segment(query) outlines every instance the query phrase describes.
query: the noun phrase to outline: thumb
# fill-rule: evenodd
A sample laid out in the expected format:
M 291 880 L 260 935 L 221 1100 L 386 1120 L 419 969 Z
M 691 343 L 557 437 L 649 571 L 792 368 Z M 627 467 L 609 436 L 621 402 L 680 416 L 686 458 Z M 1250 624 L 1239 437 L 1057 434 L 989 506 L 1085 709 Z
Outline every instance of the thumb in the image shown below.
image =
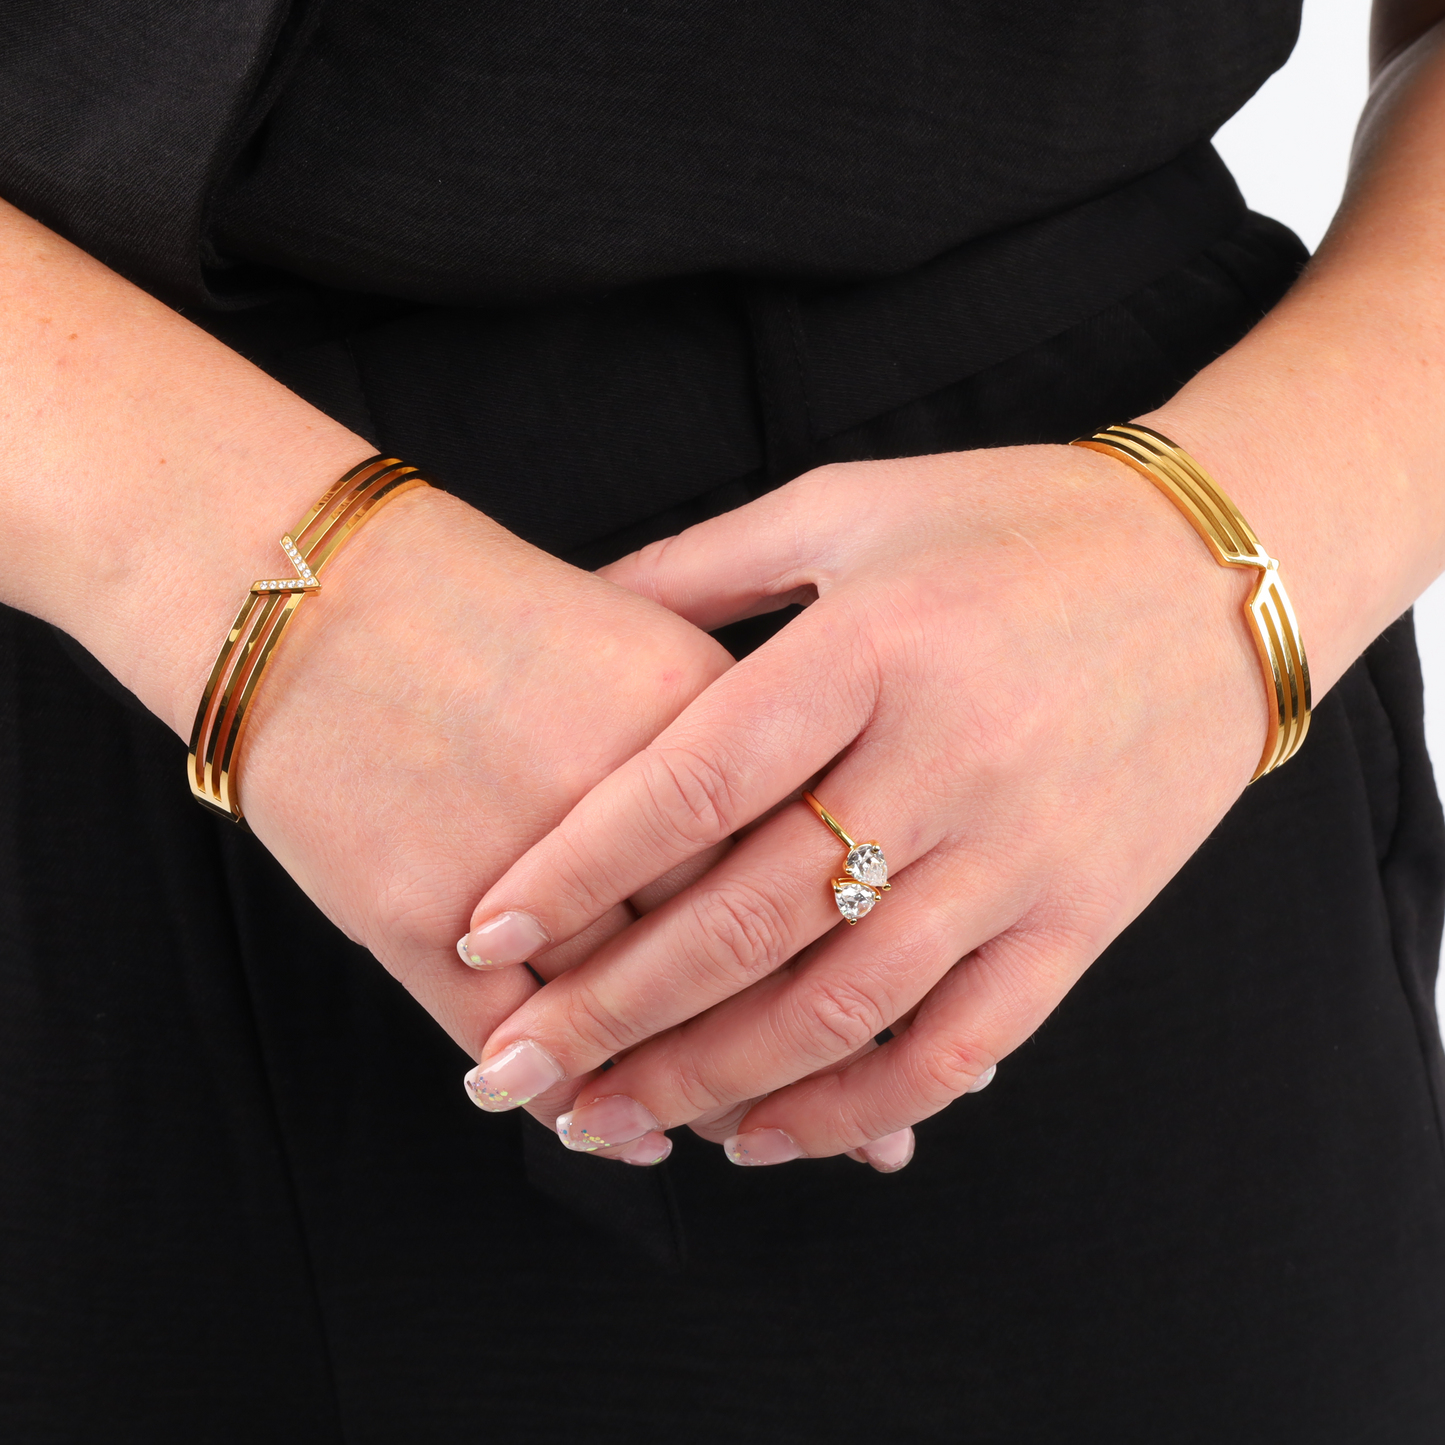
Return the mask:
M 671 610 L 705 631 L 815 598 L 817 538 L 805 518 L 797 481 L 746 505 L 650 545 L 599 570 L 600 575 Z

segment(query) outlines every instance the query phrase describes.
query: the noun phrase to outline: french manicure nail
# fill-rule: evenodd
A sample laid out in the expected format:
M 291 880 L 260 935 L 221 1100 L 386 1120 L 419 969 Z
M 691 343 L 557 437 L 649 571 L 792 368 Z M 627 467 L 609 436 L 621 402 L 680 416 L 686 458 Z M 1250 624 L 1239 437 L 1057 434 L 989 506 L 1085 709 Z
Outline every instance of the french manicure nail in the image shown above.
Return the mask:
M 589 1152 L 612 1145 L 628 1143 L 658 1129 L 660 1123 L 651 1112 L 635 1100 L 625 1095 L 603 1097 L 559 1117 L 556 1122 L 557 1134 L 568 1149 L 580 1152 Z
M 724 1141 L 724 1151 L 732 1163 L 742 1166 L 756 1166 L 778 1164 L 803 1157 L 803 1151 L 797 1143 L 781 1129 L 757 1129 L 733 1136 Z
M 615 1153 L 604 1157 L 632 1165 L 647 1167 L 662 1163 L 672 1152 L 672 1141 L 663 1133 L 654 1130 Z
M 514 911 L 504 913 L 487 921 L 463 937 L 457 945 L 459 955 L 468 966 L 479 969 L 498 968 L 524 962 L 551 942 L 549 936 L 531 915 Z
M 915 1143 L 913 1130 L 906 1127 L 862 1146 L 858 1151 L 877 1172 L 890 1173 L 899 1171 L 909 1163 L 914 1155 Z
M 564 1071 L 546 1051 L 530 1040 L 520 1040 L 492 1058 L 484 1060 L 465 1076 L 465 1085 L 469 1096 L 478 1107 L 489 1112 L 501 1112 L 523 1105 L 564 1078 Z
M 993 1065 L 980 1074 L 966 1092 L 972 1094 L 982 1091 L 993 1081 L 997 1071 L 997 1065 Z

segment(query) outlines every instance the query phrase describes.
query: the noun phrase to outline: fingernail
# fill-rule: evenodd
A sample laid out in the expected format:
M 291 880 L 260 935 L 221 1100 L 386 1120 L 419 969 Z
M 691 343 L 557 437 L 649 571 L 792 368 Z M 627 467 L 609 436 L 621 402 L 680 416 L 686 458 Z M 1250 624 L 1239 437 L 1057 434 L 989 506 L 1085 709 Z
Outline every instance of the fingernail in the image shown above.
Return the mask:
M 524 962 L 550 942 L 549 936 L 533 916 L 520 912 L 506 912 L 484 923 L 458 941 L 458 952 L 463 961 L 473 968 L 484 969 L 496 968 Z
M 904 1128 L 862 1146 L 858 1152 L 877 1172 L 890 1173 L 899 1171 L 911 1161 L 916 1146 L 912 1128 Z
M 729 1161 L 742 1166 L 756 1166 L 783 1163 L 803 1157 L 803 1150 L 790 1136 L 780 1129 L 760 1129 L 733 1136 L 724 1141 L 724 1149 Z
M 556 1122 L 558 1135 L 566 1148 L 580 1152 L 589 1152 L 612 1145 L 627 1143 L 658 1129 L 659 1122 L 651 1112 L 635 1100 L 625 1095 L 604 1097 L 559 1117 Z
M 980 1074 L 966 1092 L 972 1094 L 982 1091 L 993 1081 L 997 1071 L 997 1065 L 993 1065 Z
M 604 1157 L 636 1166 L 648 1167 L 664 1162 L 672 1151 L 672 1141 L 667 1135 L 658 1131 L 652 1131 L 615 1153 Z
M 530 1040 L 522 1040 L 510 1046 L 496 1056 L 477 1065 L 465 1076 L 465 1086 L 473 1102 L 480 1108 L 489 1112 L 501 1112 L 523 1105 L 562 1079 L 565 1072 L 546 1051 Z

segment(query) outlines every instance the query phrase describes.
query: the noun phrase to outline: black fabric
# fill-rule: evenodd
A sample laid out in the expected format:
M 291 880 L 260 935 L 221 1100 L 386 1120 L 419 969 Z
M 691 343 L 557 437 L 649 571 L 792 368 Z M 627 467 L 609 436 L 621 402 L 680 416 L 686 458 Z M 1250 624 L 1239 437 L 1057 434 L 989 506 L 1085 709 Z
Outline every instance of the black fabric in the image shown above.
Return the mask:
M 530 5 L 433 0 L 10 0 L 0 14 L 0 194 L 144 285 L 187 303 L 245 305 L 290 277 L 435 303 L 518 304 L 709 272 L 838 282 L 898 273 L 973 239 L 1056 214 L 1143 176 L 1209 135 L 1287 58 L 1297 32 L 1300 0 L 917 0 L 731 0 L 556 0 Z
M 195 313 L 196 320 L 380 446 L 380 438 L 496 518 L 546 548 L 565 554 L 760 467 L 759 440 L 766 436 L 774 479 L 796 474 L 819 442 L 1069 328 L 1238 228 L 1246 212 L 1237 188 L 1211 147 L 1199 144 L 1151 174 L 1070 212 L 958 247 L 916 271 L 854 287 L 817 287 L 709 276 L 657 282 L 596 298 L 508 312 L 363 298 L 319 286 L 241 312 Z M 758 426 L 754 369 L 765 381 L 762 395 L 788 390 Z M 579 449 L 594 486 L 578 488 Z M 782 460 L 780 425 L 792 432 Z
M 986 1091 L 922 1125 L 915 1163 L 888 1178 L 841 1159 L 744 1172 L 685 1132 L 661 1170 L 634 1170 L 567 1153 L 525 1117 L 479 1115 L 458 1087 L 465 1059 L 374 962 L 325 923 L 255 840 L 196 809 L 181 778 L 182 746 L 41 623 L 0 610 L 0 1438 L 28 1445 L 450 1445 L 454 1442 L 941 1445 L 1431 1445 L 1445 1437 L 1445 1077 L 1431 994 L 1441 929 L 1445 830 L 1424 745 L 1420 675 L 1406 617 L 1323 700 L 1303 754 L 1256 787 Z M 1205 139 L 1288 53 L 1298 0 L 1063 0 L 705 6 L 692 0 L 516 6 L 372 0 L 14 0 L 0 11 L 0 193 L 162 295 L 331 414 L 539 544 L 589 567 L 747 500 L 817 462 L 1065 439 L 1154 406 L 1246 331 L 1290 283 L 1303 255 L 1283 227 L 1247 214 Z M 724 630 L 739 653 L 788 620 L 785 613 Z
M 215 203 L 217 252 L 318 280 L 437 303 L 512 304 L 587 293 L 663 277 L 717 272 L 841 281 L 906 271 L 965 241 L 1055 213 L 1144 175 L 1216 129 L 1288 55 L 1298 26 L 1299 0 L 1292 0 L 939 0 L 730 0 L 555 0 L 543 6 L 432 0 L 331 0 L 274 106 Z
M 1431 989 L 1441 925 L 1445 836 L 1421 729 L 1421 684 L 1407 617 L 1322 702 L 1306 749 L 1248 792 L 1217 832 L 983 1092 L 924 1124 L 910 1169 L 885 1178 L 844 1159 L 744 1172 L 684 1132 L 670 1163 L 650 1173 L 565 1154 L 524 1118 L 478 1114 L 458 1087 L 465 1060 L 377 965 L 323 921 L 253 839 L 195 809 L 181 780 L 182 745 L 87 682 L 41 624 L 4 612 L 0 643 L 0 1437 L 33 1445 L 346 1441 L 346 1445 L 618 1442 L 1119 1445 L 1434 1445 L 1445 1427 L 1445 1173 Z M 785 293 L 736 305 L 738 361 L 719 368 L 713 423 L 748 469 L 611 534 L 601 513 L 571 546 L 594 561 L 760 492 L 791 464 L 1053 439 L 1150 407 L 1240 335 L 1293 278 L 1302 253 L 1282 227 L 1251 217 L 1179 267 L 1058 336 L 821 441 L 802 446 Z M 296 383 L 367 412 L 388 449 L 422 435 L 438 413 L 392 397 L 363 326 L 316 360 L 280 326 L 266 354 Z M 635 439 L 558 388 L 546 423 L 574 440 L 578 493 L 596 488 Z M 657 368 L 652 402 L 663 431 L 693 416 L 694 380 Z M 526 472 L 517 437 L 491 443 L 516 471 L 440 478 L 479 503 Z M 546 496 L 522 487 L 515 524 L 532 537 L 557 534 Z M 538 353 L 566 373 L 568 331 Z
M 60 6 L 44 0 L 7 0 L 0 14 L 0 195 L 142 284 L 192 298 L 203 293 L 201 245 L 210 193 L 272 92 L 266 82 L 275 43 L 286 31 L 287 0 L 72 0 Z

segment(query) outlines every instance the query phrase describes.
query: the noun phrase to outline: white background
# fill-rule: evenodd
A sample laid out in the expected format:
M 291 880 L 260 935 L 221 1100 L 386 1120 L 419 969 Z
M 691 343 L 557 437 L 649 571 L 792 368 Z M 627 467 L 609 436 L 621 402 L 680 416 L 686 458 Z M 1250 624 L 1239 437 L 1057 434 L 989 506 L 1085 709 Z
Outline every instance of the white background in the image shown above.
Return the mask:
M 1305 0 L 1301 40 L 1286 67 L 1271 78 L 1253 100 L 1218 133 L 1215 144 L 1235 175 L 1251 208 L 1284 221 L 1313 249 L 1326 231 L 1342 190 L 1355 125 L 1366 96 L 1369 0 Z M 1427 733 L 1437 773 L 1445 778 L 1445 582 L 1434 585 L 1416 605 L 1416 624 L 1425 676 Z M 1445 1019 L 1445 977 L 1443 973 L 1436 1003 Z

